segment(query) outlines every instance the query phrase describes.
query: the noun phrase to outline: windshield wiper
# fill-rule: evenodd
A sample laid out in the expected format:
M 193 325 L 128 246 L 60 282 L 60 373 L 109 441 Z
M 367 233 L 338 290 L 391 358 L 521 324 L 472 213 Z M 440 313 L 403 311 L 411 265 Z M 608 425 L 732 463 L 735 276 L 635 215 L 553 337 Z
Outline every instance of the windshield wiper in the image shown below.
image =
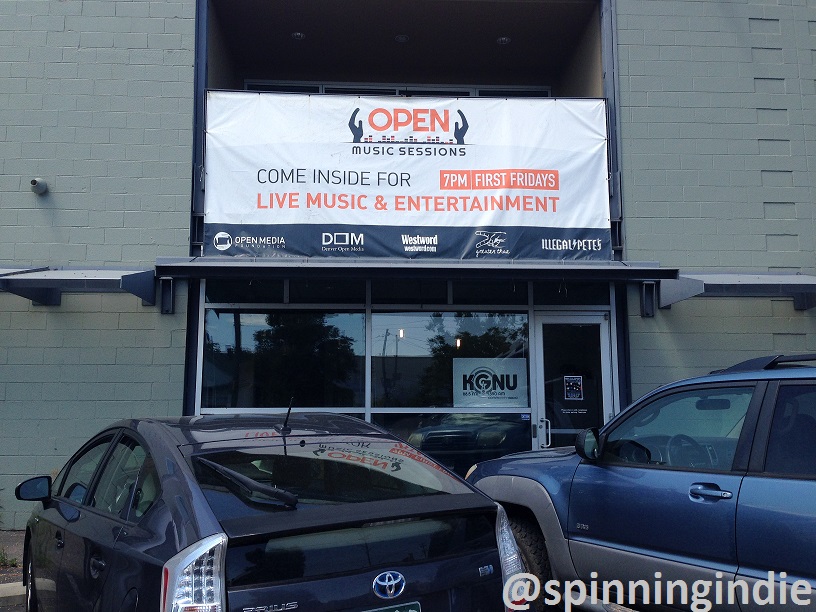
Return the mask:
M 246 490 L 250 493 L 258 493 L 278 501 L 283 502 L 285 506 L 291 509 L 295 509 L 298 501 L 297 497 L 293 494 L 277 487 L 264 484 L 224 466 L 199 456 L 198 455 L 195 459 L 228 481 Z M 264 501 L 253 497 L 249 496 L 252 501 Z

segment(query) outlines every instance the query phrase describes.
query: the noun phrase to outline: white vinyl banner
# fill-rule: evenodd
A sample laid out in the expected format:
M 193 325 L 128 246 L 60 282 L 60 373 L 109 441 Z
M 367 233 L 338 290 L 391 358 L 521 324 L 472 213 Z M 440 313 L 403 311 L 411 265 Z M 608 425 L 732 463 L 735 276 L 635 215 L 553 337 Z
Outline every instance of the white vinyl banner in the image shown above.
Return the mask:
M 612 259 L 608 190 L 606 111 L 603 100 L 357 97 L 239 92 L 209 92 L 207 100 L 205 166 L 205 255 L 438 258 Z

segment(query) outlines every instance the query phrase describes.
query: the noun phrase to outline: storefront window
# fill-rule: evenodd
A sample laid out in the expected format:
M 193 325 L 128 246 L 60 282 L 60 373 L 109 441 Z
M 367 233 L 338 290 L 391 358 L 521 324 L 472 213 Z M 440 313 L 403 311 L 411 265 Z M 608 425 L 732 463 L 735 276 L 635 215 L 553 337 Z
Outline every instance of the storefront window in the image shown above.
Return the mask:
M 462 475 L 476 462 L 531 448 L 531 426 L 529 382 L 528 319 L 526 315 L 515 313 L 452 312 L 419 313 L 373 313 L 372 321 L 372 421 L 395 433 Z
M 474 463 L 500 457 L 507 454 L 531 449 L 531 421 L 529 413 L 513 414 L 483 413 L 425 413 L 421 414 L 383 413 L 371 415 L 373 422 L 389 430 L 430 455 L 441 464 L 463 476 Z
M 372 408 L 420 407 L 473 408 L 527 408 L 529 404 L 528 324 L 526 315 L 511 313 L 376 313 L 372 315 Z
M 365 402 L 365 318 L 363 313 L 330 313 L 318 311 L 254 311 L 223 309 L 207 309 L 205 315 L 201 408 L 286 408 L 291 401 L 293 406 L 302 408 L 364 408 Z

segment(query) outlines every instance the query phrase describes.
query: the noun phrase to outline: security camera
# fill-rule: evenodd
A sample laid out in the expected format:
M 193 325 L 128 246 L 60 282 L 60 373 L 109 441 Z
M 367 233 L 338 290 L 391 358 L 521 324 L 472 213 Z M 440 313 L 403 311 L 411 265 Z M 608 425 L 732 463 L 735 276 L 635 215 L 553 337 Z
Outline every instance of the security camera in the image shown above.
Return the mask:
M 30 187 L 31 191 L 38 195 L 44 194 L 48 189 L 46 181 L 40 178 L 35 178 L 30 181 Z

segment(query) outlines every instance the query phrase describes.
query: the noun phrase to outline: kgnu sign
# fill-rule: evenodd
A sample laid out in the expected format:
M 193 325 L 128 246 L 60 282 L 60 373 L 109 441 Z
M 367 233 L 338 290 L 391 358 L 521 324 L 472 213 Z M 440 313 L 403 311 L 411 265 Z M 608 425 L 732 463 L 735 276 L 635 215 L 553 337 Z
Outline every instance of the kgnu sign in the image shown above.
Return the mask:
M 489 368 L 481 367 L 468 374 L 462 375 L 462 389 L 465 395 L 473 394 L 486 395 L 493 393 L 505 391 L 513 391 L 517 389 L 518 385 L 518 374 L 498 374 Z

